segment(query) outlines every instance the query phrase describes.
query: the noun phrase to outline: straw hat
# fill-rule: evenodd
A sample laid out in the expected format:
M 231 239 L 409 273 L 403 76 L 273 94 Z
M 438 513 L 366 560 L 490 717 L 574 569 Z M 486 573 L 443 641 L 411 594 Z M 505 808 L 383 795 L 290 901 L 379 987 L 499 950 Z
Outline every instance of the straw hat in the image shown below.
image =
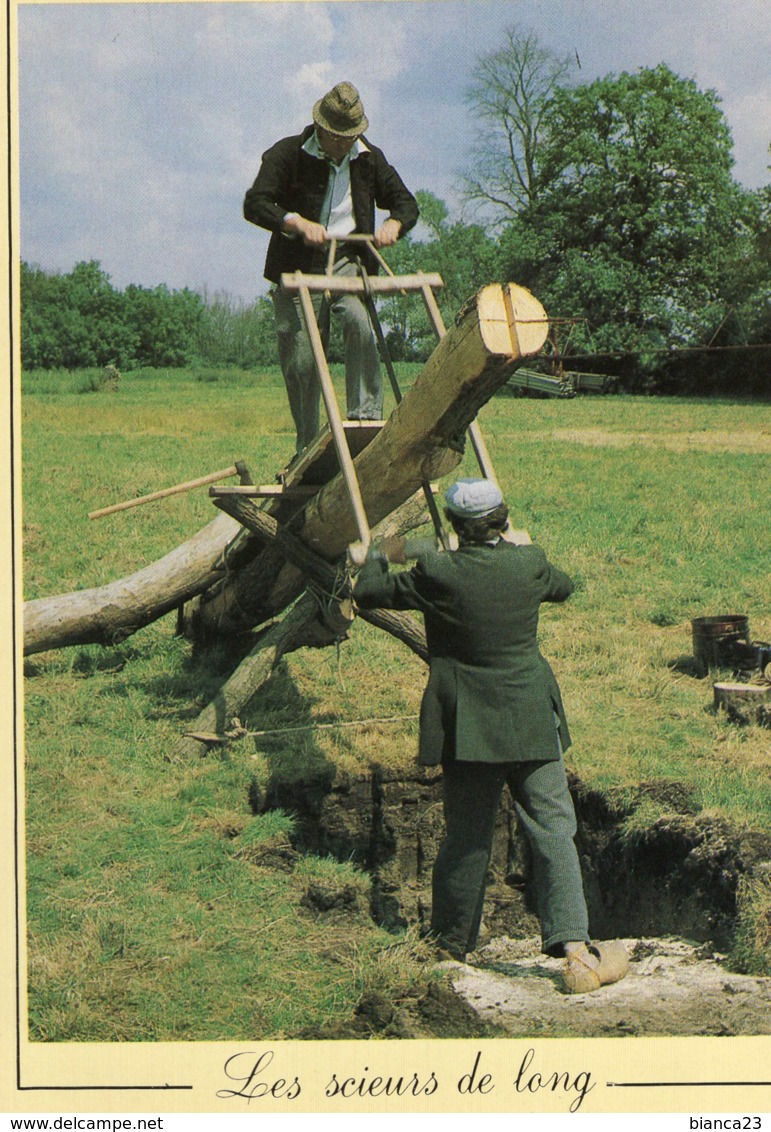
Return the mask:
M 348 82 L 341 82 L 316 102 L 313 108 L 313 119 L 316 125 L 329 132 L 338 136 L 355 137 L 363 133 L 369 126 L 358 91 L 354 85 Z

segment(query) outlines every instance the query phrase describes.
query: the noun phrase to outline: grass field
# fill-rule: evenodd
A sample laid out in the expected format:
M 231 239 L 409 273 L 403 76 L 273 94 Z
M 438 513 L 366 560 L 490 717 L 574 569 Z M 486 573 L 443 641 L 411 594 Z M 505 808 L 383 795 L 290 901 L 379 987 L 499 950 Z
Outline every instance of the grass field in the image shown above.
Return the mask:
M 264 867 L 265 852 L 287 842 L 293 818 L 277 812 L 253 816 L 248 791 L 277 770 L 295 777 L 324 760 L 352 770 L 376 763 L 399 769 L 413 763 L 417 733 L 414 720 L 245 741 L 191 765 L 173 758 L 175 738 L 220 685 L 224 661 L 194 653 L 169 616 L 114 648 L 80 647 L 29 657 L 25 666 L 30 1032 L 35 1040 L 194 1040 L 297 1035 L 305 1027 L 346 1017 L 366 986 L 404 987 L 427 977 L 417 960 L 421 944 L 386 934 L 366 913 L 367 877 L 349 864 L 308 857 L 291 872 Z M 704 814 L 721 815 L 743 829 L 771 831 L 771 729 L 737 726 L 711 711 L 711 684 L 672 664 L 691 652 L 691 618 L 714 614 L 746 614 L 753 639 L 771 640 L 769 457 L 771 453 L 771 404 L 614 396 L 551 401 L 498 396 L 479 417 L 513 516 L 580 585 L 567 606 L 543 609 L 540 641 L 561 682 L 574 739 L 567 762 L 586 783 L 601 789 L 666 778 L 689 784 Z M 245 460 L 262 482 L 270 481 L 291 453 L 293 435 L 280 374 L 213 371 L 126 374 L 116 392 L 89 392 L 89 374 L 25 375 L 22 409 L 24 586 L 27 599 L 96 586 L 130 573 L 172 549 L 214 517 L 206 489 L 89 522 L 88 511 Z M 425 666 L 402 646 L 360 622 L 342 648 L 295 652 L 245 714 L 250 730 L 417 713 Z M 342 887 L 353 894 L 354 918 L 339 932 L 312 919 L 302 897 L 313 882 Z M 475 473 L 468 457 L 459 470 Z

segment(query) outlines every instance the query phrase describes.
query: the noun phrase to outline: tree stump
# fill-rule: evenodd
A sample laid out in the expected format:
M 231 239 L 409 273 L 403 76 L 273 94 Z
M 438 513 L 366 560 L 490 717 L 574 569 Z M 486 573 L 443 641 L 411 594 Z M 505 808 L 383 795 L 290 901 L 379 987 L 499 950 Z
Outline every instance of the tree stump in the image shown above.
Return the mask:
M 771 682 L 760 683 L 718 682 L 713 685 L 714 703 L 716 709 L 725 711 L 732 720 L 746 724 L 756 724 L 767 727 L 771 726 Z

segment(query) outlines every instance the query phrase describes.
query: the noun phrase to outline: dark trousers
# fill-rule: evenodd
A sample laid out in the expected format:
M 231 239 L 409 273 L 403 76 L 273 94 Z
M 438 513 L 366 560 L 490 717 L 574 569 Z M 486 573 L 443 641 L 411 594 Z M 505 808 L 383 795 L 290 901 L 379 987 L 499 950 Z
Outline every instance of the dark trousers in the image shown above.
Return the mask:
M 563 941 L 589 941 L 587 913 L 579 860 L 575 845 L 576 819 L 562 759 L 552 761 L 495 764 L 491 763 L 453 762 L 443 763 L 443 788 L 446 834 L 433 869 L 433 895 L 431 927 L 439 942 L 454 954 L 462 955 L 476 947 L 497 813 L 504 784 L 509 786 L 519 821 L 531 848 L 534 890 L 544 952 L 560 954 Z
M 346 412 L 349 419 L 381 419 L 383 410 L 383 387 L 378 348 L 367 308 L 359 295 L 344 293 L 326 297 L 322 292 L 312 292 L 312 303 L 318 323 L 323 346 L 326 354 L 330 332 L 330 315 L 340 318 L 343 331 L 345 356 Z M 279 288 L 272 291 L 280 362 L 296 432 L 296 448 L 298 453 L 311 443 L 319 431 L 321 389 L 299 295 Z M 333 273 L 343 276 L 356 276 L 356 263 L 343 259 L 336 263 Z

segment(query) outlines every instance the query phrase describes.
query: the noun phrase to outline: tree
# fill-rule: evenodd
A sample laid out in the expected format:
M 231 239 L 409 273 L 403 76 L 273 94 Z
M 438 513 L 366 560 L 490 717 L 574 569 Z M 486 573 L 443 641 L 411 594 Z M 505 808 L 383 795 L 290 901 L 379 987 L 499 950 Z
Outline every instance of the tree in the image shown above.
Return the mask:
M 771 185 L 743 195 L 741 213 L 737 216 L 736 235 L 730 251 L 718 265 L 715 297 L 699 314 L 700 333 L 704 342 L 721 349 L 700 352 L 694 356 L 674 356 L 666 360 L 653 388 L 674 389 L 683 393 L 708 392 L 727 392 L 769 396 L 771 392 L 771 378 L 769 374 L 769 354 L 771 350 Z
M 733 311 L 745 341 L 751 344 L 771 344 L 771 183 L 751 194 L 748 203 L 750 215 L 748 236 L 742 243 L 734 263 L 730 265 L 724 292 L 733 297 Z
M 521 210 L 501 239 L 502 269 L 535 291 L 552 314 L 582 316 L 589 321 L 597 348 L 632 350 L 701 342 L 704 310 L 720 299 L 721 270 L 734 253 L 745 224 L 748 193 L 732 180 L 731 134 L 714 91 L 701 92 L 692 80 L 681 78 L 662 65 L 553 91 L 544 119 L 547 140 L 541 150 L 541 187 L 538 197 Z
M 162 285 L 151 290 L 132 284 L 122 293 L 115 289 L 97 261 L 79 262 L 68 275 L 48 274 L 25 263 L 21 265 L 22 320 L 22 358 L 25 369 L 61 367 L 72 368 L 116 365 L 124 369 L 134 365 L 177 366 L 189 363 L 194 358 L 196 333 L 204 314 L 204 303 L 199 295 L 186 289 L 172 292 Z
M 196 335 L 196 352 L 201 359 L 211 364 L 232 364 L 244 367 L 276 364 L 278 359 L 273 304 L 269 298 L 260 295 L 253 303 L 247 304 L 224 293 L 217 293 L 210 297 L 204 292 L 203 297 L 206 309 Z
M 505 46 L 476 60 L 473 83 L 467 91 L 467 102 L 479 125 L 477 137 L 471 152 L 471 166 L 464 179 L 466 201 L 492 206 L 498 219 L 515 216 L 523 207 L 533 206 L 547 181 L 542 163 L 542 150 L 549 138 L 547 111 L 555 91 L 569 80 L 575 64 L 570 57 L 560 58 L 541 45 L 536 35 L 513 27 L 505 32 Z
M 24 263 L 21 267 L 22 315 L 22 359 L 26 369 L 60 366 L 69 368 L 99 366 L 113 363 L 125 367 L 134 356 L 137 343 L 136 333 L 125 321 L 121 294 L 113 289 L 108 276 L 96 261 L 78 263 L 69 275 L 49 275 Z
M 124 292 L 125 318 L 137 335 L 136 361 L 141 365 L 156 367 L 174 367 L 187 365 L 194 359 L 197 334 L 205 315 L 204 302 L 200 295 L 187 289 L 172 292 L 164 285 L 148 289 L 131 283 Z

